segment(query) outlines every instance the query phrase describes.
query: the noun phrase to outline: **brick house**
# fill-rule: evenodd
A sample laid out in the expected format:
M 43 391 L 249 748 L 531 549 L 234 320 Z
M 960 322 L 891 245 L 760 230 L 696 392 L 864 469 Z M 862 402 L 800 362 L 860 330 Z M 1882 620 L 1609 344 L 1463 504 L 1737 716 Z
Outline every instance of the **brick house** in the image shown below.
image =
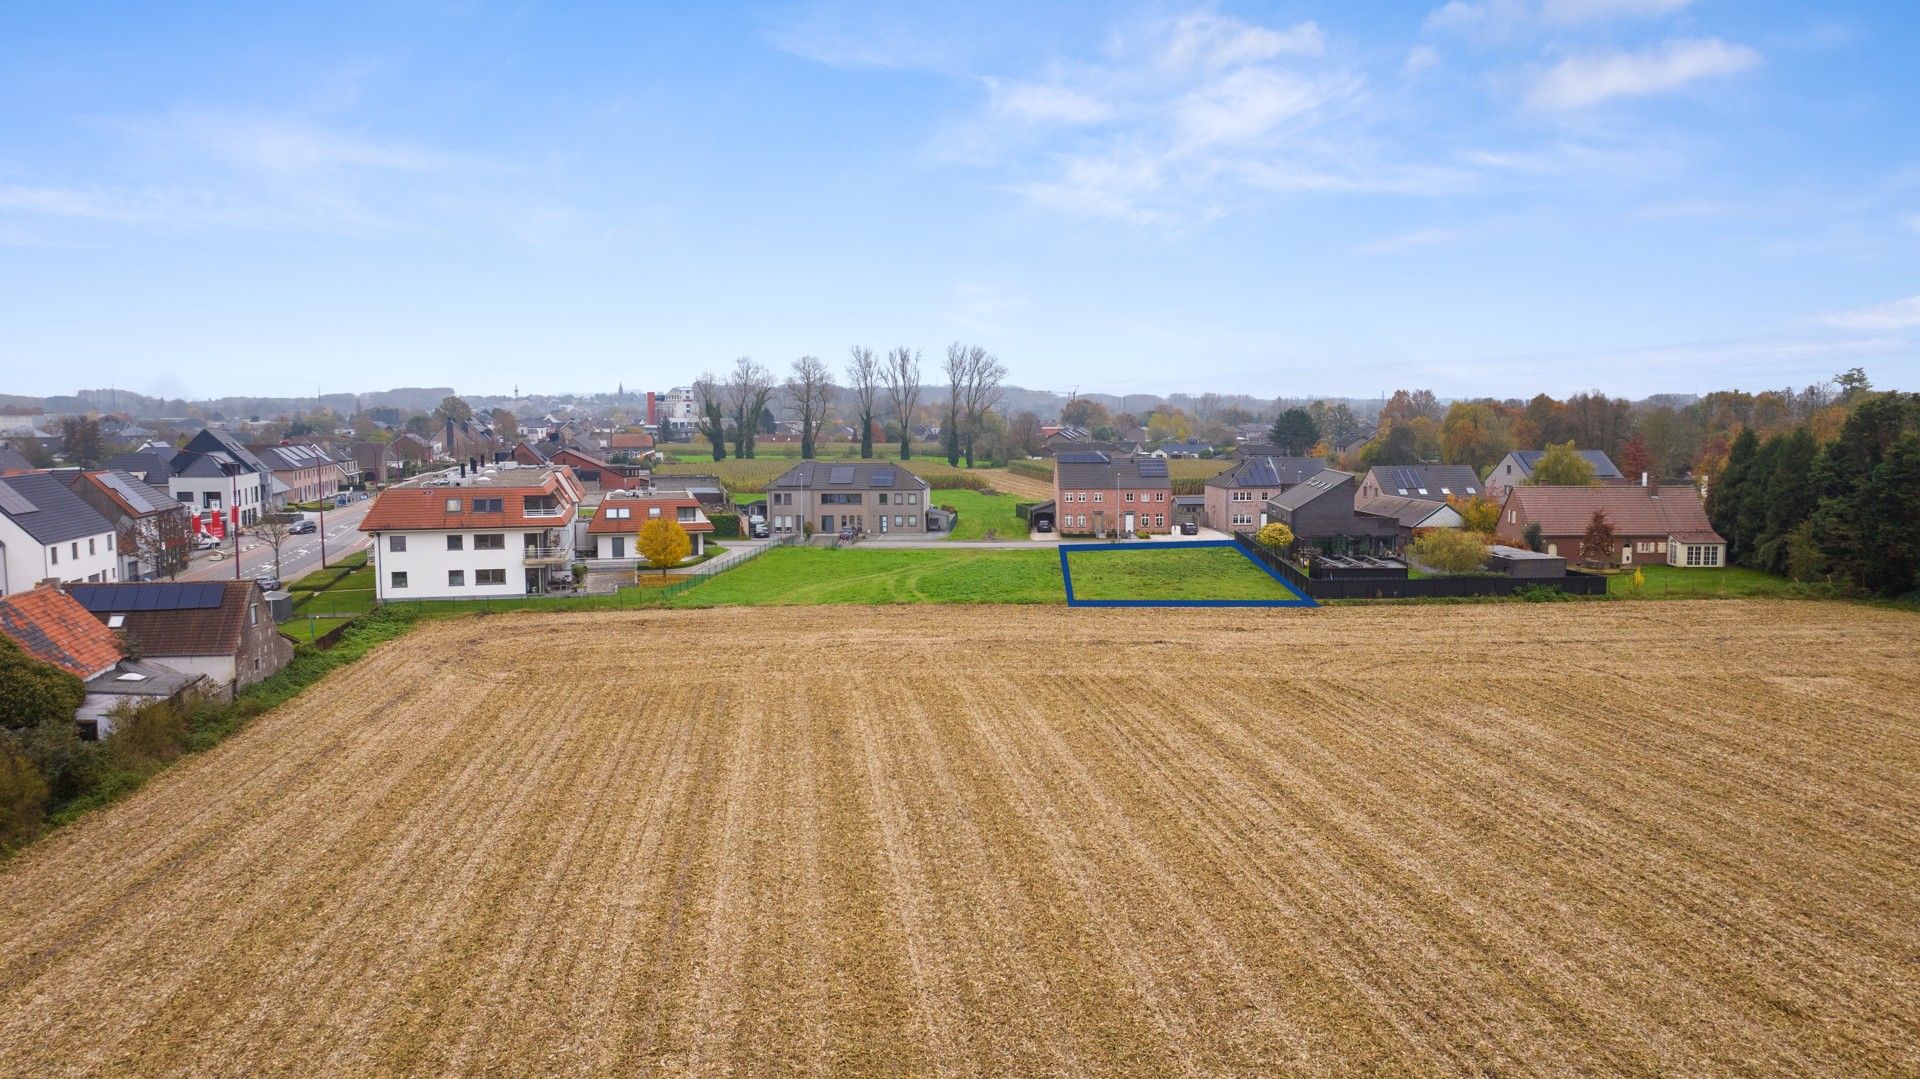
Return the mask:
M 1062 535 L 1095 535 L 1147 533 L 1168 534 L 1177 524 L 1167 463 L 1159 458 L 1110 455 L 1104 452 L 1074 451 L 1057 454 L 1054 478 L 1054 506 L 1056 527 Z
M 766 485 L 767 513 L 772 533 L 801 533 L 809 523 L 819 533 L 833 533 L 847 528 L 857 533 L 925 533 L 935 530 L 927 518 L 931 502 L 931 484 L 894 462 L 870 460 L 841 463 L 802 461 Z
M 326 452 L 314 446 L 284 443 L 275 445 L 253 445 L 248 448 L 270 471 L 283 502 L 308 503 L 333 496 L 343 487 L 345 478 L 341 466 Z
M 27 656 L 65 671 L 84 682 L 84 698 L 74 718 L 82 740 L 96 740 L 112 733 L 116 714 L 125 708 L 136 708 L 161 701 L 183 699 L 201 691 L 205 685 L 202 675 L 175 670 L 156 661 L 129 659 L 114 632 L 58 586 L 44 584 L 28 592 L 0 598 L 0 634 L 8 638 Z
M 1686 567 L 1718 567 L 1726 564 L 1726 541 L 1710 525 L 1699 490 L 1691 485 L 1649 487 L 1636 485 L 1591 487 L 1514 487 L 1507 493 L 1496 534 L 1507 543 L 1524 547 L 1526 530 L 1532 525 L 1539 524 L 1543 553 L 1575 559 L 1580 557 L 1582 544 L 1595 512 L 1604 514 L 1616 540 L 1607 564 L 1625 567 L 1647 562 Z
M 405 477 L 407 469 L 407 461 L 392 444 L 373 441 L 354 441 L 350 447 L 350 452 L 358 464 L 360 475 L 367 481 L 383 484 Z
M 1266 523 L 1265 502 L 1290 489 L 1326 468 L 1326 462 L 1318 458 L 1263 455 L 1250 455 L 1232 468 L 1208 479 L 1205 484 L 1203 521 L 1207 527 L 1220 531 L 1255 530 Z
M 177 573 L 187 567 L 191 534 L 191 510 L 171 497 L 167 491 L 147 483 L 132 474 L 114 469 L 74 474 L 69 481 L 70 490 L 114 525 L 120 581 L 134 581 Z
M 293 655 L 293 643 L 277 629 L 258 583 L 247 580 L 212 582 L 153 582 L 70 586 L 69 593 L 103 625 L 137 643 L 142 660 L 158 662 L 171 669 L 207 678 L 210 692 L 229 699 L 238 690 L 269 677 L 285 667 Z
M 639 531 L 648 521 L 663 517 L 675 521 L 688 533 L 691 543 L 690 557 L 697 558 L 704 554 L 705 541 L 714 532 L 714 525 L 704 512 L 700 500 L 691 493 L 682 491 L 659 491 L 646 494 L 613 493 L 601 502 L 586 530 L 592 541 L 594 557 L 602 559 L 639 559 L 637 539 Z

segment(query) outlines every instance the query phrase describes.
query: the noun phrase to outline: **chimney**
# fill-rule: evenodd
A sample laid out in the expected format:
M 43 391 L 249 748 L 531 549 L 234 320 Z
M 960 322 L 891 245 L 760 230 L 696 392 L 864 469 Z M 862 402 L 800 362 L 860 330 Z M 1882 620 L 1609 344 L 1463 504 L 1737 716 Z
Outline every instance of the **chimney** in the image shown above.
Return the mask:
M 460 474 L 461 478 L 465 478 L 467 474 L 467 466 L 465 462 L 460 463 Z

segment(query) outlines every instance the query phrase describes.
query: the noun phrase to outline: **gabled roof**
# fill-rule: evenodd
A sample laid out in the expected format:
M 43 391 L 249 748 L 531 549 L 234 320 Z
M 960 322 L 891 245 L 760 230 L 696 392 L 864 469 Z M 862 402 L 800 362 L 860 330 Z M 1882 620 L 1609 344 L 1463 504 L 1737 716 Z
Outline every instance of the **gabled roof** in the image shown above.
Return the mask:
M 1171 489 L 1166 461 L 1161 458 L 1111 455 L 1103 452 L 1073 451 L 1056 455 L 1056 489 Z
M 53 475 L 44 472 L 0 477 L 0 513 L 41 544 L 51 544 L 113 532 L 114 526 Z
M 205 428 L 188 441 L 188 448 L 203 452 L 210 452 L 207 444 L 209 440 L 225 453 L 251 471 L 258 472 L 268 471 L 267 466 L 240 441 L 224 430 L 216 428 Z
M 1474 469 L 1460 465 L 1428 465 L 1424 466 L 1375 466 L 1370 473 L 1370 478 L 1380 489 L 1382 495 L 1422 499 L 1432 502 L 1444 503 L 1449 495 L 1468 497 L 1480 494 L 1481 483 Z
M 85 680 L 111 667 L 124 655 L 112 631 L 90 614 L 83 606 L 58 588 L 44 585 L 29 591 L 0 599 L 0 631 L 29 655 Z
M 147 449 L 126 453 L 116 454 L 108 458 L 104 465 L 107 469 L 116 470 L 136 476 L 144 482 L 157 486 L 165 484 L 172 473 L 167 459 Z
M 1273 456 L 1258 455 L 1248 457 L 1235 467 L 1208 479 L 1205 485 L 1211 487 L 1250 487 L 1275 488 L 1297 484 L 1328 467 L 1326 462 L 1318 458 Z
M 1437 527 L 1459 527 L 1464 523 L 1458 512 L 1447 504 L 1420 498 L 1385 495 L 1355 504 L 1356 512 L 1396 519 L 1401 527 L 1410 528 Z
M 715 525 L 702 513 L 700 501 L 690 493 L 674 491 L 635 497 L 608 498 L 602 501 L 588 527 L 588 534 L 636 534 L 641 526 L 656 515 L 649 511 L 658 509 L 658 516 L 677 521 L 687 533 L 712 532 Z M 693 509 L 692 520 L 678 520 L 680 509 Z
M 1297 509 L 1319 498 L 1345 487 L 1351 488 L 1354 477 L 1352 473 L 1331 469 L 1323 469 L 1282 494 L 1268 500 L 1268 505 L 1276 509 L 1285 510 Z
M 0 472 L 28 471 L 33 468 L 31 462 L 24 456 L 10 446 L 0 445 Z
M 1543 486 L 1515 486 L 1509 493 L 1505 507 L 1517 509 L 1526 522 L 1539 524 L 1544 535 L 1559 536 L 1585 535 L 1595 511 L 1604 513 L 1616 536 L 1681 536 L 1702 537 L 1689 542 L 1725 543 L 1713 529 L 1697 489 L 1690 485 L 1647 487 L 1637 486 L 1573 487 Z
M 259 460 L 272 472 L 291 472 L 329 466 L 333 464 L 332 458 L 324 451 L 313 445 L 290 444 L 286 445 L 256 446 L 251 448 Z
M 139 518 L 165 513 L 185 512 L 186 507 L 165 490 L 154 486 L 127 472 L 110 469 L 85 473 L 80 478 L 104 493 L 128 516 Z
M 157 582 L 77 585 L 68 586 L 73 598 L 109 629 L 117 616 L 122 629 L 139 643 L 144 656 L 231 656 L 240 650 L 249 605 L 258 604 L 257 617 L 268 617 L 257 582 L 247 580 L 215 582 Z
M 1624 478 L 1607 454 L 1598 450 L 1577 450 L 1578 455 L 1588 462 L 1593 468 L 1595 477 L 1602 480 Z M 1531 474 L 1544 454 L 1545 450 L 1516 450 L 1511 453 L 1525 474 Z
M 652 435 L 644 433 L 618 432 L 608 436 L 608 449 L 616 450 L 652 449 L 654 445 L 654 439 Z
M 767 484 L 767 489 L 832 491 L 845 490 L 929 490 L 930 484 L 895 461 L 859 460 L 855 461 L 802 461 Z

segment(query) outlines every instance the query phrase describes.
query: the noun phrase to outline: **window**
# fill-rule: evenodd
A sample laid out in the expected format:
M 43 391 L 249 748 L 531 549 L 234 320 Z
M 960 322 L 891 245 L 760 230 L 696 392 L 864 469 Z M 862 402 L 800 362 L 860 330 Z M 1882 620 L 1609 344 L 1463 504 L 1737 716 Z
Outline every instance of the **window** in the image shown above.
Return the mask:
M 1092 502 L 1099 503 L 1103 502 L 1104 496 L 1104 491 L 1095 491 L 1093 494 Z
M 97 555 L 96 538 L 90 537 L 88 543 L 89 556 Z
M 389 538 L 389 551 L 392 553 L 404 553 L 407 549 L 407 537 L 403 535 L 391 535 Z
M 448 573 L 448 587 L 464 587 L 465 583 L 465 570 L 450 570 Z
M 109 534 L 106 538 L 106 546 L 108 551 L 111 552 L 115 549 L 114 544 L 115 539 L 113 535 Z
M 403 571 L 395 571 L 390 574 L 390 587 L 394 589 L 404 589 L 408 587 L 408 574 Z
M 1155 502 L 1164 502 L 1166 499 L 1166 492 L 1156 492 L 1155 497 Z
M 77 560 L 79 558 L 78 545 L 77 540 L 71 543 L 71 557 Z
M 504 500 L 500 498 L 475 498 L 473 502 L 473 508 L 476 513 L 492 512 L 494 513 L 503 512 Z
M 477 569 L 475 576 L 475 582 L 477 586 L 502 585 L 506 583 L 504 569 Z
M 248 609 L 249 619 L 249 625 L 257 625 L 258 620 L 257 617 L 258 609 L 256 604 L 250 604 Z
M 51 560 L 51 564 L 58 565 L 59 561 L 58 546 L 54 546 L 49 548 Z
M 917 515 L 908 515 L 907 520 L 908 527 L 913 528 L 918 528 L 918 522 Z
M 681 522 L 693 522 L 695 519 L 695 508 L 682 506 L 676 508 L 676 512 L 677 520 Z
M 474 539 L 473 549 L 477 551 L 485 550 L 496 551 L 505 551 L 505 534 L 475 534 Z
M 452 514 L 456 514 L 462 512 L 462 500 L 458 498 L 448 498 L 445 504 L 445 512 Z
M 1125 496 L 1125 501 L 1128 503 L 1135 503 L 1135 494 L 1132 492 L 1127 492 Z
M 464 535 L 455 534 L 446 536 L 446 549 L 449 551 L 460 551 L 464 549 Z
M 918 493 L 909 493 L 907 496 L 907 505 L 918 505 Z
M 1517 522 L 1517 511 L 1510 509 L 1508 516 L 1510 524 Z
M 1166 524 L 1164 515 L 1155 514 L 1154 523 L 1156 527 L 1162 527 Z

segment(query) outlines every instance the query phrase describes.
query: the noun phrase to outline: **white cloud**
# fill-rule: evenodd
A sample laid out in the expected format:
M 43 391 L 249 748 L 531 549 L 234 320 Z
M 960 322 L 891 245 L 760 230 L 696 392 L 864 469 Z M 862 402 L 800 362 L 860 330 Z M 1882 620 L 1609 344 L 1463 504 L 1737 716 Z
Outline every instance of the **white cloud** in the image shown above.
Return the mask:
M 1180 144 L 1190 147 L 1240 143 L 1263 136 L 1285 123 L 1309 117 L 1318 110 L 1357 91 L 1357 79 L 1332 77 L 1315 79 L 1266 68 L 1249 68 L 1236 71 L 1186 94 L 1173 104 Z
M 1084 91 L 1056 84 L 1038 83 L 1010 83 L 988 79 L 995 111 L 1007 116 L 1036 123 L 1092 124 L 1110 119 L 1116 111 L 1112 105 Z
M 1545 0 L 1542 6 L 1542 15 L 1549 20 L 1566 23 L 1598 21 L 1615 18 L 1638 17 L 1658 17 L 1674 14 L 1689 6 L 1692 0 Z
M 1920 328 L 1920 294 L 1877 306 L 1823 316 L 1819 321 L 1836 328 L 1863 331 L 1884 331 Z
M 1161 64 L 1172 70 L 1204 69 L 1217 70 L 1241 64 L 1262 62 L 1282 56 L 1320 56 L 1324 51 L 1324 37 L 1316 23 L 1309 20 L 1285 29 L 1274 29 L 1247 23 L 1239 19 L 1207 12 L 1194 12 L 1174 20 L 1161 52 Z
M 1752 48 L 1715 39 L 1673 40 L 1648 50 L 1635 53 L 1607 53 L 1568 58 L 1550 69 L 1536 81 L 1526 97 L 1529 105 L 1542 110 L 1570 110 L 1590 107 L 1617 98 L 1651 96 L 1675 91 L 1701 79 L 1730 76 L 1757 66 L 1763 58 Z
M 1626 18 L 1657 18 L 1676 14 L 1688 6 L 1693 0 L 1539 0 L 1451 0 L 1429 13 L 1424 25 L 1428 30 L 1447 31 L 1486 37 L 1503 37 L 1578 24 L 1588 24 Z
M 1415 45 L 1407 54 L 1401 68 L 1401 76 L 1409 78 L 1417 76 L 1439 65 L 1442 59 L 1439 51 L 1428 45 Z
M 1413 249 L 1443 245 L 1456 242 L 1468 236 L 1464 230 L 1453 228 L 1426 228 L 1386 237 L 1356 248 L 1357 253 L 1365 255 L 1381 255 L 1397 253 Z

